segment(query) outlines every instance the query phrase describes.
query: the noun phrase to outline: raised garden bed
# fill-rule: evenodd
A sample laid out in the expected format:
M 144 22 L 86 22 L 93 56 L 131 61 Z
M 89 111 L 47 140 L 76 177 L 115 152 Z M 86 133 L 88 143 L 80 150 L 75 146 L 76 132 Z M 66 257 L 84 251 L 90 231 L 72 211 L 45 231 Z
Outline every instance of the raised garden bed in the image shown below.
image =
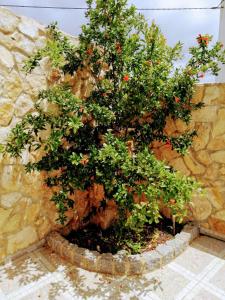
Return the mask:
M 176 234 L 174 238 L 162 244 L 157 246 L 155 250 L 147 251 L 140 254 L 131 255 L 123 250 L 119 251 L 114 255 L 110 253 L 104 253 L 100 254 L 99 252 L 80 247 L 70 242 L 59 233 L 55 232 L 50 233 L 47 238 L 47 244 L 52 250 L 72 263 L 80 267 L 90 271 L 115 275 L 139 275 L 150 272 L 161 267 L 171 261 L 185 250 L 191 241 L 195 239 L 199 234 L 199 230 L 197 226 L 192 224 L 186 224 L 180 234 Z

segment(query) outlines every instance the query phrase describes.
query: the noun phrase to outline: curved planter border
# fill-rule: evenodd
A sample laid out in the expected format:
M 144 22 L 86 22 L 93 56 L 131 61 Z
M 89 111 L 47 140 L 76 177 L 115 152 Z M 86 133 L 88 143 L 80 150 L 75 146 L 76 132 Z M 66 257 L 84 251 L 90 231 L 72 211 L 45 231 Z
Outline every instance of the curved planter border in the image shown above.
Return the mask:
M 126 251 L 120 251 L 114 255 L 107 253 L 101 254 L 96 251 L 91 251 L 87 249 L 79 247 L 76 245 L 71 243 L 57 232 L 51 232 L 46 239 L 48 245 L 52 250 L 76 265 L 86 270 L 91 271 L 116 275 L 139 275 L 150 272 L 161 267 L 171 261 L 185 250 L 191 241 L 192 241 L 199 236 L 199 228 L 195 225 L 187 223 L 181 233 L 176 234 L 175 238 L 157 246 L 155 250 L 134 255 L 128 255 Z

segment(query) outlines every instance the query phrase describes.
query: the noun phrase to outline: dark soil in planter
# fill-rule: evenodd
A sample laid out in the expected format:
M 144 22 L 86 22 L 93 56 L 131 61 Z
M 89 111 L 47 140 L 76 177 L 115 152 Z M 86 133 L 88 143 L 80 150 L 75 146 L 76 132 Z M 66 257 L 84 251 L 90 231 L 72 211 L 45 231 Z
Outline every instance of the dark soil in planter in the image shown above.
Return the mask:
M 95 225 L 91 224 L 84 228 L 77 231 L 72 231 L 66 238 L 72 243 L 76 244 L 81 247 L 97 251 L 101 253 L 110 253 L 114 254 L 121 250 L 126 250 L 132 254 L 139 253 L 155 249 L 158 245 L 164 243 L 168 240 L 173 239 L 173 231 L 172 220 L 164 218 L 158 224 L 146 225 L 143 232 L 140 234 L 135 234 L 137 233 L 127 231 L 122 234 L 122 236 L 119 236 L 118 231 L 118 227 L 112 227 L 105 230 L 101 229 Z M 178 233 L 182 230 L 183 226 L 182 224 L 176 224 L 176 233 Z

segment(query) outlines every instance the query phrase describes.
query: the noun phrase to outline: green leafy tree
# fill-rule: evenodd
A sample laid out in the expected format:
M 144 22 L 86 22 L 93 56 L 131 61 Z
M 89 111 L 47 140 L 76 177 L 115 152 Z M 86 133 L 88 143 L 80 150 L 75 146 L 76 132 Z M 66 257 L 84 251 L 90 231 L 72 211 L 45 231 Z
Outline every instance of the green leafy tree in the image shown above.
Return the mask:
M 135 231 L 141 231 L 145 223 L 159 222 L 160 214 L 161 203 L 171 209 L 173 215 L 181 221 L 187 213 L 187 206 L 191 199 L 192 192 L 198 188 L 198 184 L 191 178 L 182 175 L 155 158 L 151 148 L 154 141 L 160 141 L 184 155 L 197 132 L 193 131 L 174 136 L 167 135 L 164 130 L 167 118 L 179 119 L 188 124 L 191 118 L 191 112 L 202 107 L 203 103 L 196 104 L 192 102 L 194 86 L 207 71 L 215 75 L 219 72 L 218 62 L 225 62 L 222 46 L 219 42 L 210 48 L 209 43 L 212 37 L 205 35 L 199 35 L 196 46 L 190 49 L 191 58 L 183 68 L 174 67 L 175 61 L 181 58 L 182 45 L 178 42 L 173 48 L 167 45 L 165 38 L 154 22 L 149 26 L 143 16 L 137 13 L 134 6 L 127 7 L 127 0 L 87 0 L 88 9 L 86 15 L 88 22 L 82 26 L 82 32 L 79 37 L 79 45 L 75 46 L 60 32 L 54 24 L 48 27 L 48 38 L 46 46 L 29 59 L 25 66 L 25 71 L 30 72 L 37 66 L 42 58 L 48 56 L 51 63 L 55 80 L 49 88 L 40 92 L 36 105 L 36 113 L 27 115 L 18 123 L 9 136 L 5 151 L 16 157 L 28 146 L 31 152 L 43 147 L 44 153 L 40 160 L 26 165 L 28 173 L 34 170 L 50 172 L 45 183 L 50 187 L 58 187 L 59 191 L 54 193 L 52 198 L 59 212 L 59 222 L 64 223 L 66 219 L 65 212 L 75 206 L 71 196 L 77 189 L 86 190 L 98 183 L 104 187 L 105 196 L 101 203 L 101 207 L 105 206 L 109 200 L 114 200 L 118 208 L 118 224 Z M 71 86 L 63 78 L 76 75 L 78 71 L 88 69 L 92 79 L 92 89 L 90 95 L 82 99 L 74 95 Z M 43 110 L 43 105 L 46 101 L 58 108 L 55 112 Z M 50 128 L 50 134 L 44 139 L 40 133 Z M 135 195 L 144 196 L 143 201 L 134 201 Z M 50 175 L 53 170 L 59 171 L 57 175 Z M 94 207 L 92 213 L 97 213 Z

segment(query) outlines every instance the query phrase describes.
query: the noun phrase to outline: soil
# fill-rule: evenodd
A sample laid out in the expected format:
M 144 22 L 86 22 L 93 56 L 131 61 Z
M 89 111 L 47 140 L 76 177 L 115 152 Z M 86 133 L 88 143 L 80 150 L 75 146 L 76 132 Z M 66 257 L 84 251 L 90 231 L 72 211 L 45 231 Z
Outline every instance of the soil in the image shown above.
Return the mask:
M 182 230 L 183 226 L 182 224 L 176 224 L 175 231 L 173 230 L 172 221 L 164 217 L 158 224 L 147 225 L 144 227 L 144 231 L 140 234 L 136 234 L 133 232 L 124 232 L 121 238 L 118 234 L 118 228 L 114 227 L 109 228 L 105 230 L 101 229 L 95 225 L 91 224 L 84 228 L 76 231 L 72 231 L 66 238 L 72 243 L 76 244 L 80 247 L 86 248 L 90 250 L 94 250 L 103 253 L 110 253 L 114 254 L 121 250 L 125 250 L 132 254 L 139 253 L 155 249 L 159 244 L 162 244 L 171 239 L 173 239 L 173 233 L 179 233 Z

